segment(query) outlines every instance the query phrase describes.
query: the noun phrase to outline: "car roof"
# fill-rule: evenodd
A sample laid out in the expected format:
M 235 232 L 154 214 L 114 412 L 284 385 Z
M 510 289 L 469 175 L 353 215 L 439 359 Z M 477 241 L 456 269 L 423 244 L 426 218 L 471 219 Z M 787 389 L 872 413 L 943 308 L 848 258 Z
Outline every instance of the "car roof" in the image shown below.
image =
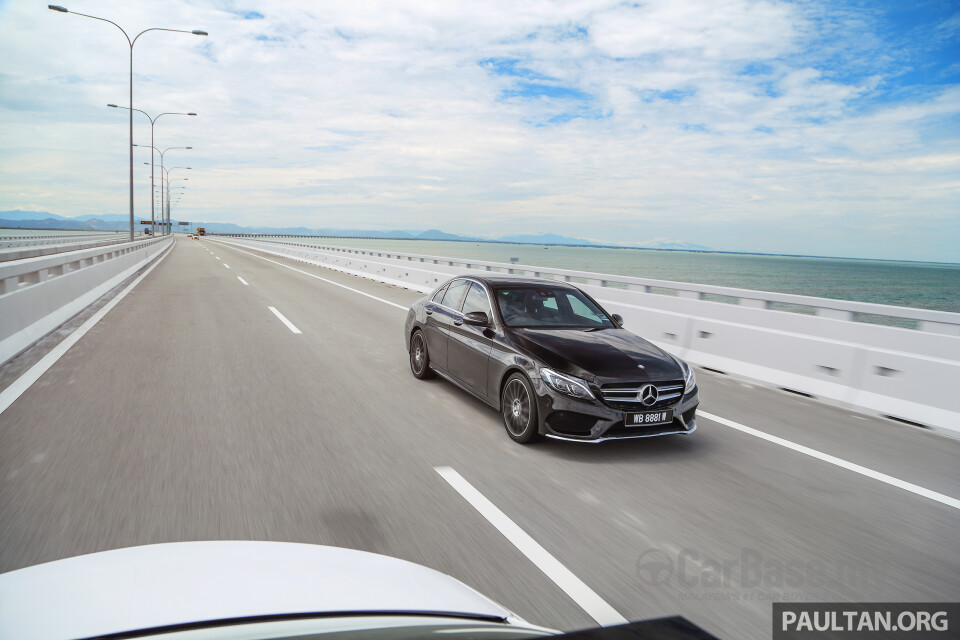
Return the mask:
M 464 274 L 456 276 L 456 278 L 467 278 L 476 280 L 487 284 L 494 287 L 511 286 L 547 286 L 573 289 L 575 287 L 568 283 L 549 279 L 507 275 L 485 275 Z

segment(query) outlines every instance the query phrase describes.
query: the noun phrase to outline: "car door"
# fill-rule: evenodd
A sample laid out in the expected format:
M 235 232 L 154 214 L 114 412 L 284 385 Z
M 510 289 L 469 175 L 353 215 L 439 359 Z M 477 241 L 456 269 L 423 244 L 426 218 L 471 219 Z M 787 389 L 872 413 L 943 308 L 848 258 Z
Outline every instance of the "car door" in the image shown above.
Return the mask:
M 492 340 L 495 335 L 491 328 L 469 325 L 463 321 L 463 316 L 467 313 L 478 311 L 486 313 L 487 317 L 492 319 L 492 312 L 486 290 L 479 284 L 472 281 L 465 297 L 459 315 L 453 322 L 450 328 L 447 349 L 448 370 L 450 374 L 485 398 L 489 398 L 488 379 L 489 356 L 492 349 Z
M 459 308 L 471 282 L 463 279 L 456 279 L 444 288 L 437 292 L 432 300 L 425 305 L 426 320 L 425 325 L 425 334 L 428 352 L 432 366 L 448 372 L 448 344 L 449 330 L 453 323 L 454 319 L 459 317 Z

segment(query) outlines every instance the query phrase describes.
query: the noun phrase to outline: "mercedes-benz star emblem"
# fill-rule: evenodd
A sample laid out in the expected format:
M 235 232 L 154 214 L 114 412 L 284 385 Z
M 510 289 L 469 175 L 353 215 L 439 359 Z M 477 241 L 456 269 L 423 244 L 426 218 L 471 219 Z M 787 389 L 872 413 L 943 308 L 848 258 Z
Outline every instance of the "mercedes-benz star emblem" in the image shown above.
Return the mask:
M 639 390 L 638 398 L 644 406 L 651 406 L 657 402 L 658 398 L 658 390 L 653 384 L 646 384 Z

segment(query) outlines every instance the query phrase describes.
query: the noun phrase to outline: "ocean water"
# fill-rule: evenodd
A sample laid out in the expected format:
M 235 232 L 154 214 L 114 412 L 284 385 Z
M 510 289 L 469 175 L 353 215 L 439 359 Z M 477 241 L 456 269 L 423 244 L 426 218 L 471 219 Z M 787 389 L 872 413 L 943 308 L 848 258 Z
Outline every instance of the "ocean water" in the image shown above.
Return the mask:
M 711 253 L 655 250 L 412 240 L 306 238 L 310 243 L 360 248 L 375 248 L 399 252 L 503 262 L 518 257 L 520 264 L 749 289 L 956 312 L 960 312 L 960 264 L 928 263 L 854 259 Z

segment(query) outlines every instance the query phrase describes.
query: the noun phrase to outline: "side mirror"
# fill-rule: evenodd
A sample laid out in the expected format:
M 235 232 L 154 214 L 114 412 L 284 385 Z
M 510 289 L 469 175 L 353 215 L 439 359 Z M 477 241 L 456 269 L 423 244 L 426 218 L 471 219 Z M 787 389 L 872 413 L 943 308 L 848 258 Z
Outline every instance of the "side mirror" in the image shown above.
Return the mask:
M 617 326 L 622 328 L 624 321 L 622 317 L 618 314 L 613 314 L 612 317 L 613 321 L 615 322 Z
M 477 326 L 488 326 L 490 323 L 489 319 L 486 313 L 481 311 L 477 311 L 475 312 L 470 312 L 464 315 L 464 323 L 468 325 Z

